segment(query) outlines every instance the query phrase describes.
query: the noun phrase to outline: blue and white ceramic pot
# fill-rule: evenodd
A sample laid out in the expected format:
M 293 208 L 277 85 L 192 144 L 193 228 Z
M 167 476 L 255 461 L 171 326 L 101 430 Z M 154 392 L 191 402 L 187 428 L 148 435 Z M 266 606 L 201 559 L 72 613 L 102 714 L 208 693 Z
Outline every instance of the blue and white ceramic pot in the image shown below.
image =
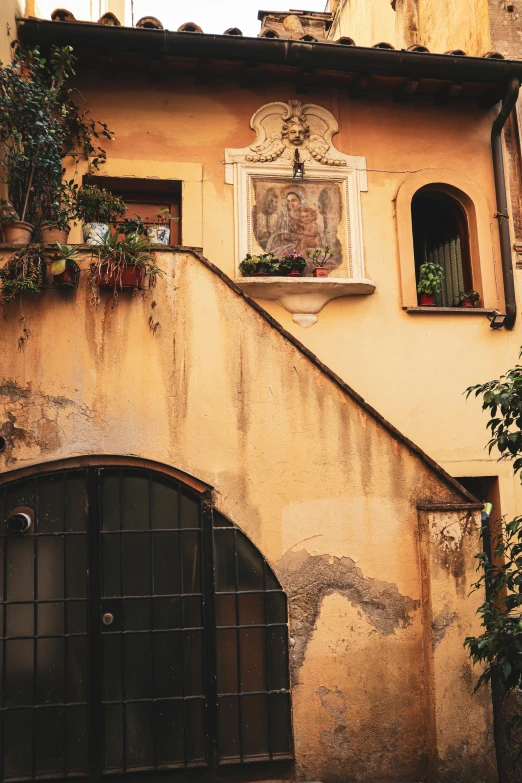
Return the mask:
M 147 235 L 152 244 L 168 245 L 170 238 L 170 227 L 163 225 L 153 225 L 147 227 Z
M 98 222 L 92 222 L 90 223 L 85 223 L 82 228 L 83 232 L 84 243 L 90 246 L 94 246 L 102 244 L 109 235 L 110 233 L 110 228 L 109 224 Z

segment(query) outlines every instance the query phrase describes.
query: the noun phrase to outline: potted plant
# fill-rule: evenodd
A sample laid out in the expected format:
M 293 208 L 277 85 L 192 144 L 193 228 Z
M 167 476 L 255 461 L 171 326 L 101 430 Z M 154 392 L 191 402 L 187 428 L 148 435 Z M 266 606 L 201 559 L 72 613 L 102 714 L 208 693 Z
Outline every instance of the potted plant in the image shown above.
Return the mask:
M 76 246 L 72 246 L 55 242 L 55 249 L 51 250 L 48 257 L 50 258 L 49 270 L 53 276 L 53 283 L 56 287 L 67 288 L 77 288 L 79 283 L 80 269 L 76 259 L 80 256 L 80 251 Z
M 0 278 L 2 285 L 0 296 L 2 305 L 7 304 L 25 293 L 39 293 L 45 285 L 46 267 L 43 255 L 42 245 L 32 244 L 17 251 L 9 258 L 0 270 Z
M 120 232 L 126 235 L 130 233 L 136 233 L 140 235 L 147 235 L 147 227 L 145 226 L 144 219 L 137 213 L 131 213 L 136 217 L 132 218 L 127 218 L 120 224 L 119 228 Z
M 0 69 L 0 182 L 7 184 L 9 197 L 13 210 L 3 222 L 3 232 L 7 244 L 28 245 L 35 225 L 45 219 L 45 203 L 58 203 L 63 173 L 63 161 L 66 157 L 91 159 L 91 168 L 96 169 L 104 159 L 106 153 L 92 143 L 101 136 L 113 137 L 107 127 L 92 120 L 88 111 L 80 108 L 73 101 L 70 80 L 74 75 L 74 58 L 71 47 L 51 47 L 48 58 L 41 58 L 38 48 L 28 49 L 13 41 L 14 56 L 11 63 Z
M 122 199 L 114 195 L 110 191 L 88 184 L 80 187 L 77 192 L 75 213 L 78 218 L 83 221 L 83 234 L 84 242 L 90 246 L 102 245 L 110 235 L 110 224 L 114 224 L 118 218 L 124 217 L 126 210 L 126 206 Z
M 70 222 L 74 216 L 76 208 L 76 196 L 79 187 L 72 179 L 70 182 L 62 183 L 58 189 L 51 189 L 42 203 L 40 230 L 43 244 L 66 244 L 70 230 Z
M 0 223 L 6 244 L 16 247 L 26 246 L 29 242 L 32 236 L 33 226 L 20 221 L 18 215 L 11 202 L 1 199 L 0 202 Z
M 19 351 L 23 349 L 30 336 L 30 331 L 27 326 L 22 307 L 22 296 L 27 293 L 36 294 L 42 290 L 45 284 L 46 270 L 43 254 L 43 246 L 36 244 L 31 245 L 22 247 L 11 256 L 0 270 L 0 278 L 2 285 L 0 292 L 0 305 L 5 306 L 17 298 L 20 300 L 20 314 L 19 321 L 22 332 L 18 340 Z
M 459 292 L 457 299 L 458 304 L 462 307 L 469 308 L 475 308 L 480 299 L 480 294 L 474 290 L 472 288 L 466 292 Z
M 104 240 L 97 248 L 98 259 L 90 265 L 91 300 L 93 304 L 99 304 L 99 288 L 112 288 L 115 300 L 118 296 L 118 290 L 127 289 L 137 290 L 144 288 L 145 278 L 148 277 L 150 289 L 155 286 L 157 277 L 165 273 L 158 267 L 151 252 L 151 244 L 147 238 L 135 232 L 122 236 L 117 233 L 106 236 Z
M 278 264 L 277 273 L 284 276 L 297 277 L 303 277 L 303 272 L 306 266 L 306 259 L 302 254 L 295 250 L 291 253 L 284 251 L 283 257 Z
M 162 209 L 155 215 L 156 219 L 153 224 L 146 227 L 146 232 L 149 239 L 152 244 L 168 245 L 170 240 L 170 228 L 168 224 L 170 220 L 179 221 L 179 217 L 173 217 L 168 209 Z
M 252 255 L 248 253 L 243 261 L 239 265 L 239 269 L 242 275 L 247 277 L 254 276 L 269 276 L 277 270 L 280 263 L 278 259 L 270 253 L 257 255 Z
M 419 306 L 435 306 L 435 295 L 439 293 L 441 289 L 444 276 L 444 270 L 442 266 L 436 263 L 430 262 L 425 262 L 420 267 L 417 287 L 417 291 L 419 295 Z
M 307 256 L 312 262 L 314 266 L 313 273 L 313 277 L 328 277 L 330 271 L 326 268 L 326 264 L 333 256 L 330 246 L 326 245 L 325 248 L 318 248 L 312 252 L 308 250 Z

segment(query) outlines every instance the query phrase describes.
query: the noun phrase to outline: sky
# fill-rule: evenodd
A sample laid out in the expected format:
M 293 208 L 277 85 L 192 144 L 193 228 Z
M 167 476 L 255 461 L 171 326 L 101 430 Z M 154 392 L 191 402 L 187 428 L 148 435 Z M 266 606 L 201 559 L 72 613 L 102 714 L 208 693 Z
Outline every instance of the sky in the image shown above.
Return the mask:
M 229 27 L 239 27 L 244 35 L 257 36 L 261 25 L 257 18 L 257 10 L 284 11 L 294 8 L 311 11 L 324 11 L 328 0 L 303 0 L 302 5 L 300 0 L 253 0 L 133 0 L 134 8 L 134 21 L 145 15 L 152 15 L 158 18 L 167 30 L 175 30 L 184 22 L 194 22 L 202 28 L 204 33 L 222 34 Z

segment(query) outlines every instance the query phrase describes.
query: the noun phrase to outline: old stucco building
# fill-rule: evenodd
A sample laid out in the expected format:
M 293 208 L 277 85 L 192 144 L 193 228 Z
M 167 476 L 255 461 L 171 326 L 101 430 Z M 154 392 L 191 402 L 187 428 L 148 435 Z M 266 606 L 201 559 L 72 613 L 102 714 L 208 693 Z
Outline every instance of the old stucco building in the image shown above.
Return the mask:
M 98 180 L 133 203 L 167 204 L 181 215 L 174 244 L 156 255 L 167 276 L 154 293 L 159 330 L 154 336 L 147 325 L 152 299 L 121 294 L 116 309 L 106 293 L 97 309 L 88 302 L 86 247 L 78 291 L 48 289 L 22 305 L 31 336 L 23 352 L 18 351 L 19 309 L 9 305 L 0 332 L 3 595 L 1 781 L 136 775 L 149 782 L 160 769 L 168 780 L 209 774 L 246 780 L 356 781 L 360 783 L 494 783 L 497 779 L 491 700 L 487 690 L 473 694 L 477 676 L 461 643 L 475 626 L 480 595 L 468 595 L 475 573 L 482 501 L 490 500 L 496 514 L 515 514 L 521 495 L 507 465 L 487 456 L 480 406 L 463 399 L 465 387 L 496 376 L 515 361 L 520 343 L 520 289 L 513 213 L 499 230 L 498 146 L 492 155 L 491 130 L 501 106 L 514 102 L 522 64 L 492 56 L 491 24 L 473 51 L 459 39 L 410 53 L 397 31 L 397 14 L 410 6 L 386 2 L 366 33 L 367 8 L 352 1 L 324 14 L 260 12 L 262 37 L 247 40 L 235 28 L 224 35 L 204 35 L 196 19 L 180 31 L 97 23 L 70 5 L 77 20 L 53 21 L 36 6 L 18 9 L 18 38 L 32 46 L 71 45 L 78 58 L 77 86 L 92 110 L 116 133 Z M 240 277 L 239 263 L 246 253 L 316 246 L 319 238 L 333 248 L 329 278 Z M 418 239 L 426 209 L 436 216 L 457 277 L 436 308 L 417 306 Z M 28 507 L 36 518 L 30 534 L 16 538 L 5 524 L 11 510 Z M 454 296 L 465 282 L 481 295 L 477 309 L 455 308 Z M 518 191 L 514 146 L 504 184 L 511 204 Z M 508 329 L 489 328 L 495 311 L 508 314 Z M 292 178 L 295 149 L 305 166 L 302 180 Z M 82 241 L 78 225 L 69 241 Z

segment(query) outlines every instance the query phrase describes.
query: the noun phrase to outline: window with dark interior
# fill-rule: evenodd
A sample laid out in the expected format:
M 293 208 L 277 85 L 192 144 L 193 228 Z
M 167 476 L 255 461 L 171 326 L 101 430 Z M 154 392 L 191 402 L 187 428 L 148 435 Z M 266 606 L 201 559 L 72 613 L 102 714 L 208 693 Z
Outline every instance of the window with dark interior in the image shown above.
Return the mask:
M 80 776 L 95 782 L 106 776 L 137 772 L 140 783 L 152 779 L 157 770 L 167 782 L 192 767 L 191 777 L 218 765 L 223 775 L 230 764 L 292 761 L 286 596 L 263 556 L 244 534 L 200 496 L 172 478 L 148 470 L 90 467 L 34 476 L 0 487 L 0 582 L 1 596 L 0 781 L 62 780 Z M 12 512 L 29 515 L 31 525 L 21 533 Z
M 163 209 L 168 209 L 173 218 L 179 219 L 169 221 L 170 231 L 170 245 L 182 245 L 181 206 L 181 181 L 167 180 L 89 176 L 83 179 L 86 184 L 95 184 L 101 188 L 105 188 L 123 199 L 127 205 L 127 212 L 120 222 L 127 218 L 134 218 L 136 214 L 140 215 L 144 220 L 145 225 L 150 225 L 154 223 L 156 214 Z
M 438 306 L 453 307 L 457 305 L 459 293 L 468 291 L 473 287 L 471 271 L 468 224 L 465 212 L 459 202 L 451 196 L 441 191 L 431 190 L 422 190 L 412 200 L 412 218 L 416 275 L 418 281 L 420 266 L 427 261 L 442 265 L 445 274 L 441 292 L 435 296 L 435 302 Z

